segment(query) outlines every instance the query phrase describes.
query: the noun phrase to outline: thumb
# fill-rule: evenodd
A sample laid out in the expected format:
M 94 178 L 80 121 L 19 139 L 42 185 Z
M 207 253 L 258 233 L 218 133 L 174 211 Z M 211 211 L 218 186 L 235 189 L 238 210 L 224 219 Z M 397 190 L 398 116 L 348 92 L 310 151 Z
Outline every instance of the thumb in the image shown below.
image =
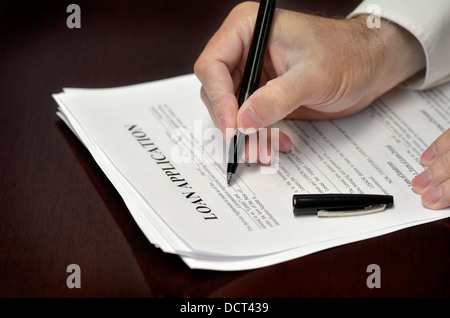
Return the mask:
M 306 95 L 309 90 L 302 82 L 299 78 L 298 73 L 289 71 L 284 74 L 268 82 L 257 90 L 243 103 L 238 112 L 237 117 L 237 128 L 244 131 L 262 128 L 272 124 L 284 118 L 301 105 L 306 103 L 307 96 Z

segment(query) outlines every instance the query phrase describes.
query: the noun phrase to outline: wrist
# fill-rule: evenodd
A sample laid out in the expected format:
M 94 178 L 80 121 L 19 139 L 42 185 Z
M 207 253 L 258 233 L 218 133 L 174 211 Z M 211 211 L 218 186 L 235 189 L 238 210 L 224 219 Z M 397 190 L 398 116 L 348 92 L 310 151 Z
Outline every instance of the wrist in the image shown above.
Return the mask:
M 369 15 L 361 15 L 351 19 L 355 23 L 359 24 L 359 30 L 366 41 L 366 44 L 369 49 L 366 53 L 370 58 L 375 67 L 374 71 L 376 75 L 376 85 L 382 88 L 383 92 L 388 90 L 401 83 L 420 71 L 426 66 L 424 51 L 420 43 L 412 34 L 402 27 L 397 24 L 382 18 L 378 27 L 369 28 L 368 23 Z

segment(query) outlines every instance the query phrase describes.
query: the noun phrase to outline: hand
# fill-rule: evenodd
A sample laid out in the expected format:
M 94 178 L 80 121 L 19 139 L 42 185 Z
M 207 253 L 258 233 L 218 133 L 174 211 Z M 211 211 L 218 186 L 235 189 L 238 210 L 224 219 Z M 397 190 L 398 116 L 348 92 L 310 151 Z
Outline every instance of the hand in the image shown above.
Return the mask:
M 425 64 L 424 53 L 418 41 L 397 25 L 382 20 L 380 29 L 369 29 L 366 24 L 366 16 L 346 20 L 330 19 L 279 9 L 275 13 L 261 77 L 261 87 L 251 95 L 239 110 L 236 96 L 243 72 L 252 35 L 258 8 L 257 3 L 245 2 L 234 8 L 217 32 L 210 40 L 196 62 L 194 70 L 202 85 L 201 96 L 209 111 L 213 120 L 225 136 L 226 128 L 257 129 L 270 125 L 284 118 L 301 119 L 323 119 L 341 117 L 355 113 L 371 103 L 374 99 L 423 68 Z M 279 150 L 288 151 L 291 146 L 290 138 L 281 132 Z
M 442 209 L 450 206 L 450 129 L 449 129 L 439 137 L 436 140 L 421 156 L 421 164 L 428 168 L 412 180 L 413 191 L 421 195 L 422 202 L 425 207 L 432 209 Z

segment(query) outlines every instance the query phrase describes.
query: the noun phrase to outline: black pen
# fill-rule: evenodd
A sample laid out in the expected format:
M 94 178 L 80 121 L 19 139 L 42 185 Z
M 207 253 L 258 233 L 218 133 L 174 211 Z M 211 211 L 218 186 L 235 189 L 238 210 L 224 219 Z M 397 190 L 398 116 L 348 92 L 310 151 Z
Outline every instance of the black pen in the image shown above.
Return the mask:
M 318 216 L 350 216 L 361 215 L 384 211 L 387 208 L 393 207 L 393 196 L 389 195 L 367 194 L 305 194 L 303 195 L 297 194 L 293 196 L 293 209 L 294 215 L 306 215 L 315 214 Z
M 257 16 L 251 44 L 248 55 L 240 89 L 238 100 L 238 106 L 240 107 L 254 91 L 258 88 L 261 74 L 262 66 L 266 49 L 270 31 L 271 23 L 274 13 L 276 5 L 276 0 L 261 0 L 260 3 Z M 245 135 L 238 130 L 237 130 L 230 148 L 229 153 L 227 169 L 227 183 L 230 184 L 238 166 L 238 161 L 241 157 L 245 144 Z

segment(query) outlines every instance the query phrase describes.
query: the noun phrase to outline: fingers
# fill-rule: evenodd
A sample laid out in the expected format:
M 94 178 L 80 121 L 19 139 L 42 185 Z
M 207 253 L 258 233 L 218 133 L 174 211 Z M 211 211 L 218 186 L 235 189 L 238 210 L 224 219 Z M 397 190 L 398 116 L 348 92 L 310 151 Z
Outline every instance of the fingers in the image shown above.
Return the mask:
M 235 85 L 231 75 L 226 65 L 220 62 L 214 61 L 207 61 L 196 64 L 195 73 L 202 83 L 201 94 L 201 98 L 207 107 L 212 119 L 216 125 L 222 132 L 224 136 L 226 127 L 236 127 L 235 120 L 238 108 L 238 104 L 235 94 Z M 213 74 L 215 78 L 210 78 Z M 205 68 L 209 71 L 204 72 Z
M 265 165 L 270 165 L 278 155 L 278 151 L 287 152 L 292 148 L 292 141 L 287 135 L 277 129 L 269 128 L 267 129 L 263 129 L 256 133 L 248 135 L 246 139 L 245 150 L 243 156 L 244 160 L 249 163 L 261 163 Z
M 295 71 L 291 70 L 284 74 L 268 82 L 253 93 L 241 107 L 238 112 L 237 117 L 237 127 L 244 131 L 251 128 L 258 129 L 272 124 L 284 118 L 299 106 L 308 102 L 307 93 L 309 90 L 306 83 L 302 83 L 301 79 Z
M 438 138 L 421 156 L 421 163 L 426 166 L 428 166 L 428 168 L 412 180 L 413 191 L 421 195 L 422 202 L 427 208 L 434 209 L 442 209 L 450 206 L 450 130 L 448 130 Z
M 237 88 L 240 82 L 241 74 L 240 70 L 242 69 L 245 62 L 243 59 L 248 49 L 244 44 L 250 42 L 254 21 L 248 18 L 255 15 L 249 13 L 257 10 L 255 3 L 246 3 L 236 6 L 219 29 L 210 40 L 194 65 L 194 72 L 202 84 L 201 96 L 203 101 L 207 107 L 215 123 L 221 130 L 225 137 L 226 128 L 236 128 L 236 116 L 238 109 L 238 104 L 236 96 Z
M 448 129 L 445 133 L 438 137 L 434 143 L 430 145 L 430 146 L 422 155 L 420 160 L 422 165 L 426 166 L 429 166 L 433 162 L 435 158 L 442 155 L 446 153 L 450 150 L 450 129 Z
M 430 209 L 437 210 L 446 208 L 450 206 L 450 180 L 447 180 L 440 184 L 436 186 L 431 186 L 426 188 L 421 191 L 415 191 L 421 194 L 421 199 L 424 206 Z
M 215 85 L 211 85 L 212 87 L 208 87 L 209 92 L 205 87 L 205 85 L 201 87 L 200 95 L 203 102 L 206 106 L 215 125 L 217 127 L 221 130 L 224 137 L 226 136 L 226 129 L 236 127 L 235 119 L 237 112 L 237 100 L 234 92 L 237 88 L 237 84 L 239 81 L 239 71 L 237 70 L 231 74 L 233 86 L 233 92 L 229 92 L 230 89 L 228 80 L 225 80 L 225 87 L 220 82 L 216 82 L 219 88 L 215 88 Z

